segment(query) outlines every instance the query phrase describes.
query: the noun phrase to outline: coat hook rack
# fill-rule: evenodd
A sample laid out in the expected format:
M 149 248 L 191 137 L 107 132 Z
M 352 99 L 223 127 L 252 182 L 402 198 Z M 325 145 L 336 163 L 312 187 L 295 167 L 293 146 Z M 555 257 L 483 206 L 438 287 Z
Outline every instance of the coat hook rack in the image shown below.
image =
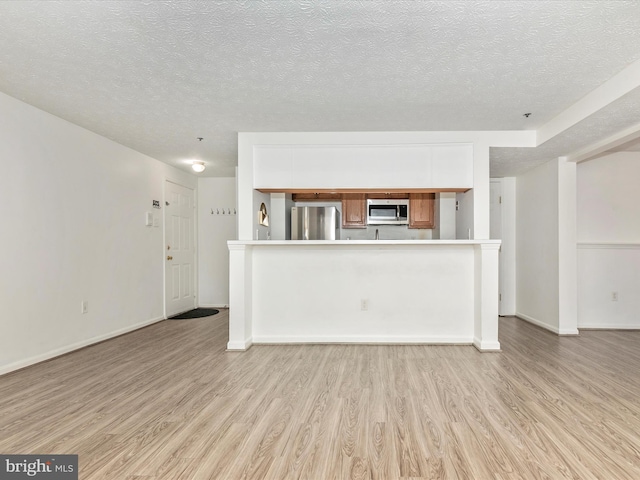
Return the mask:
M 224 207 L 222 208 L 216 208 L 214 213 L 214 208 L 210 208 L 211 215 L 237 215 L 237 211 L 236 208 L 232 209 L 229 207 Z

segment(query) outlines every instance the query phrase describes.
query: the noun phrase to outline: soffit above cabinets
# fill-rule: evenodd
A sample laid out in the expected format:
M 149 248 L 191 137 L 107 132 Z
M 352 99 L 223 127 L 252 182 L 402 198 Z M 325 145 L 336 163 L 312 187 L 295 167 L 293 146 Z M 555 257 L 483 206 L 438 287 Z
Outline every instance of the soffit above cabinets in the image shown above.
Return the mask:
M 253 150 L 253 188 L 260 190 L 287 191 L 375 191 L 379 192 L 396 191 L 452 190 L 459 189 L 465 190 L 473 187 L 473 146 L 469 144 L 439 144 L 415 145 L 371 145 L 289 146 L 285 145 L 255 146 Z

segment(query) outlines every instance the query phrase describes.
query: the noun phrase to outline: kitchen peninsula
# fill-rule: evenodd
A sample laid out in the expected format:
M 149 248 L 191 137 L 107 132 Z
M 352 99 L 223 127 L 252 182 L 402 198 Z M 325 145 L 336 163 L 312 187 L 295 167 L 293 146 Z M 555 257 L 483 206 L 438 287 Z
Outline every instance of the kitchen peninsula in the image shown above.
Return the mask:
M 481 351 L 498 351 L 498 254 L 500 240 L 489 240 L 489 146 L 531 146 L 535 140 L 525 132 L 367 132 L 317 133 L 240 133 L 238 167 L 238 240 L 228 242 L 230 253 L 230 297 L 229 350 L 245 350 L 253 344 L 299 343 L 472 344 Z M 429 236 L 396 240 L 357 240 L 313 241 L 292 241 L 272 234 L 287 222 L 287 213 L 293 205 L 292 193 L 319 192 L 344 196 L 388 192 L 405 192 L 421 195 L 444 195 L 453 208 L 453 236 L 441 236 L 437 223 L 422 223 Z M 260 225 L 257 213 L 264 203 L 270 214 L 269 228 Z
M 497 256 L 500 242 L 496 240 L 358 241 L 230 241 L 229 245 L 232 264 L 239 268 L 231 269 L 232 285 L 242 285 L 232 290 L 231 305 L 236 308 L 245 308 L 244 318 L 252 321 L 231 322 L 229 349 L 246 349 L 253 343 L 342 343 L 473 344 L 480 350 L 499 350 L 497 299 Z M 245 282 L 233 277 L 242 274 Z

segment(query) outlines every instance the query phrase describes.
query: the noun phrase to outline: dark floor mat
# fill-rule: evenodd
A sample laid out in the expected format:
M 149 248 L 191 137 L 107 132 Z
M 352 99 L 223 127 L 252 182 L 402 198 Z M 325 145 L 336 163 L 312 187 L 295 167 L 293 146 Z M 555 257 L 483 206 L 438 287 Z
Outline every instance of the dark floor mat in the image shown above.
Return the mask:
M 175 316 L 168 318 L 174 320 L 189 319 L 205 317 L 214 315 L 220 312 L 219 310 L 211 308 L 196 308 L 196 309 L 185 312 Z

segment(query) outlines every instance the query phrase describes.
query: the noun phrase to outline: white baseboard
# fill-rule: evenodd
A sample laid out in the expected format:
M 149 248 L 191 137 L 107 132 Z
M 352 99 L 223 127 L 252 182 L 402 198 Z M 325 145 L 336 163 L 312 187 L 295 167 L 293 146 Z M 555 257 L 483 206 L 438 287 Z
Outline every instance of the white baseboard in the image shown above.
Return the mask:
M 229 341 L 227 344 L 227 351 L 246 351 L 252 346 L 253 342 L 251 338 L 249 338 L 244 341 Z
M 578 328 L 580 330 L 640 330 L 640 324 L 636 325 L 620 324 L 589 324 L 585 325 L 579 325 Z
M 413 344 L 456 345 L 473 345 L 473 338 L 469 337 L 452 337 L 430 336 L 393 336 L 371 335 L 360 336 L 338 335 L 304 336 L 267 335 L 253 337 L 253 344 L 361 344 Z
M 485 341 L 484 342 L 479 339 L 474 338 L 473 344 L 479 351 L 484 352 L 500 352 L 501 350 L 500 343 L 497 341 L 493 342 Z
M 162 316 L 136 324 L 105 334 L 101 335 L 66 346 L 38 355 L 9 364 L 0 367 L 0 375 L 8 373 L 60 356 L 85 347 L 119 336 L 161 321 L 166 319 Z
M 579 335 L 579 331 L 576 327 L 576 329 L 561 329 L 558 334 L 558 335 L 563 336 L 575 336 Z
M 562 336 L 579 335 L 578 329 L 560 329 L 557 327 L 541 321 L 535 318 L 519 312 L 516 312 L 515 316 L 521 319 L 545 329 Z
M 230 307 L 229 306 L 228 304 L 199 304 L 198 307 L 201 308 L 221 308 L 225 309 Z

